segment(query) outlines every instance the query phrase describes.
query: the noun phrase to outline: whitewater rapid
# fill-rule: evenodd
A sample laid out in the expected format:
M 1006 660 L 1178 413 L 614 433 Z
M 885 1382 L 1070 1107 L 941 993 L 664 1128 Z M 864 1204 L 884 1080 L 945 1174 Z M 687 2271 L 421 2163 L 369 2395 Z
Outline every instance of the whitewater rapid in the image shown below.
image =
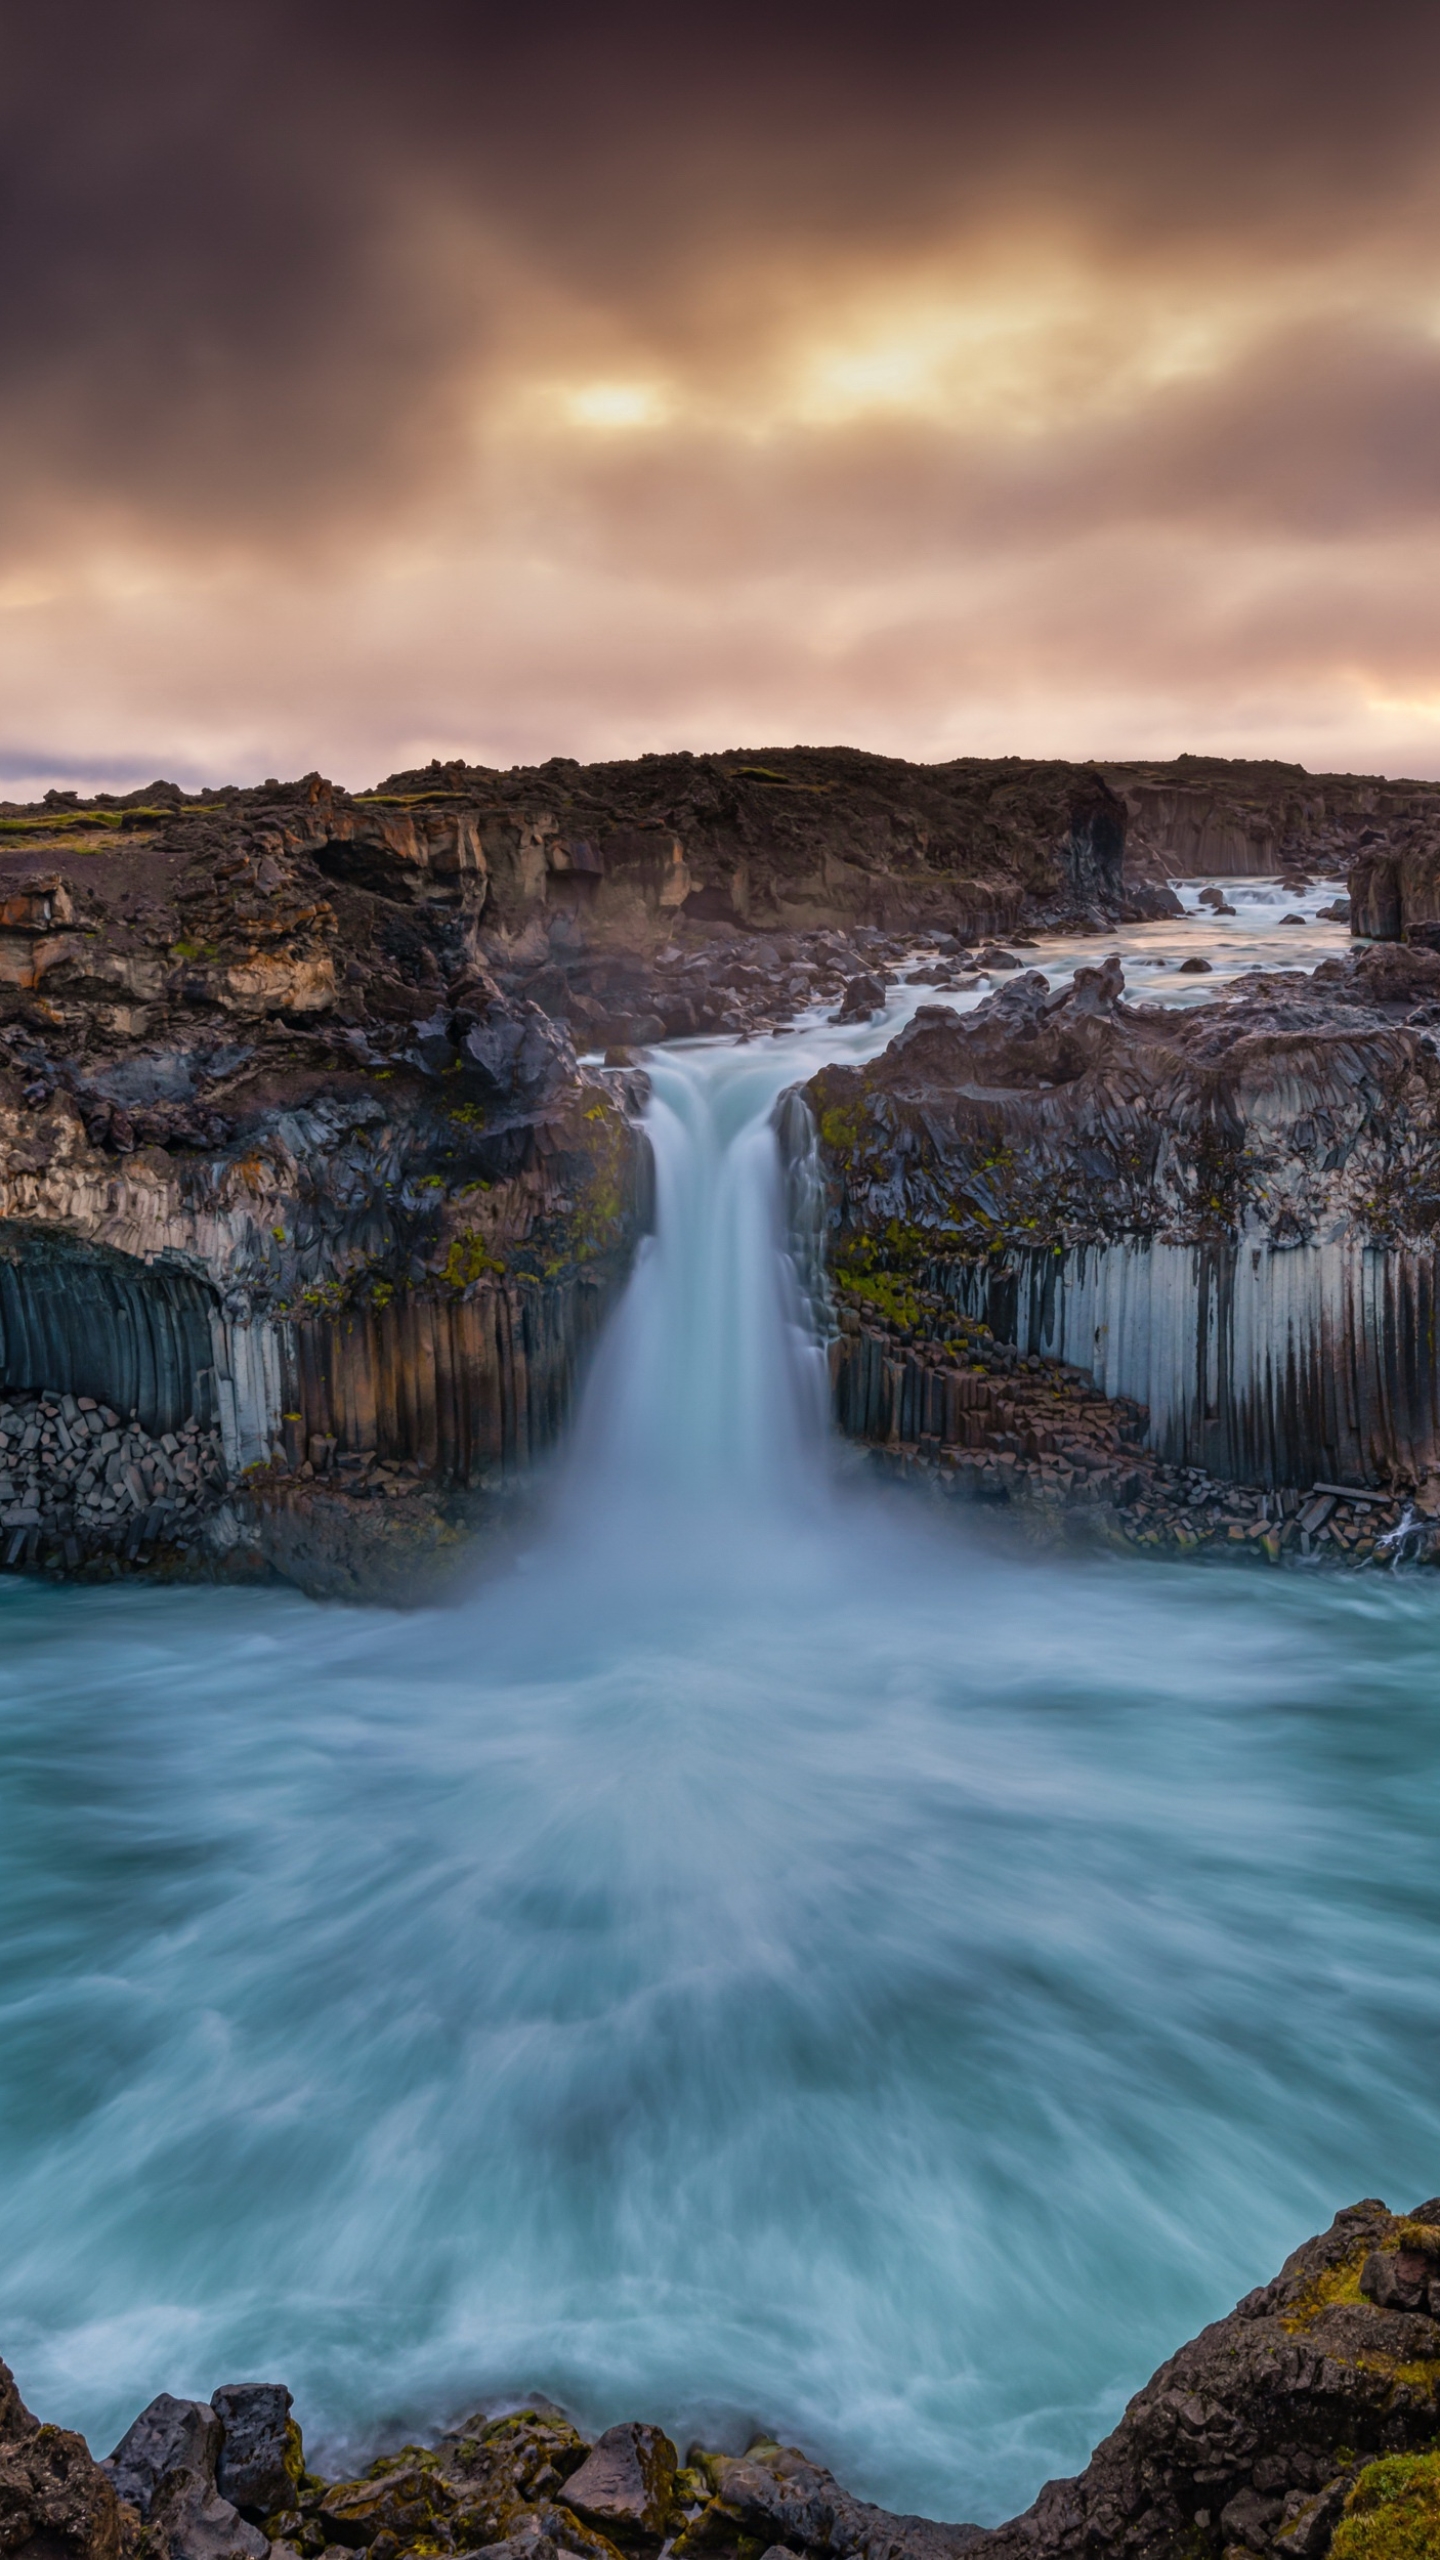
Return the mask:
M 1409 2204 L 1438 2183 L 1440 1604 L 1430 1579 L 1315 1581 L 1236 1568 L 1016 1559 L 852 1480 L 827 1437 L 821 1368 L 780 1241 L 773 1102 L 822 1055 L 861 1054 L 889 1035 L 811 1026 L 790 1040 L 669 1052 L 654 1060 L 658 1228 L 606 1344 L 546 1522 L 515 1570 L 451 1607 L 404 1618 L 314 1605 L 292 1594 L 0 1588 L 0 2345 L 32 2405 L 108 2446 L 147 2397 L 263 2375 L 290 2383 L 311 2444 L 355 2447 L 539 2389 L 595 2424 L 637 2414 L 737 2445 L 759 2423 L 832 2462 L 850 2488 L 904 2509 L 993 2521 L 1077 2466 L 1152 2366 L 1360 2193 Z

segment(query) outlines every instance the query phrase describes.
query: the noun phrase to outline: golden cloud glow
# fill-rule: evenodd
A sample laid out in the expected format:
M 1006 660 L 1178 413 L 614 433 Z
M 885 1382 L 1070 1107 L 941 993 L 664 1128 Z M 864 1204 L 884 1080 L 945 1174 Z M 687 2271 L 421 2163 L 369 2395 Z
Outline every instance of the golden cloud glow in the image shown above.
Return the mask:
M 84 108 L 65 46 L 13 125 L 38 251 L 11 267 L 0 429 L 0 764 L 43 783 L 104 757 L 199 779 L 327 764 L 348 781 L 439 752 L 494 760 L 811 736 L 911 753 L 1259 751 L 1351 766 L 1440 764 L 1440 322 L 1435 293 L 1440 18 L 1415 12 L 1419 50 L 1330 38 L 1321 11 L 1300 54 L 1279 14 L 1240 7 L 1228 46 L 1192 12 L 1153 13 L 1155 40 L 1049 0 L 1017 30 L 965 11 L 827 12 L 824 48 L 781 7 L 686 13 L 509 12 L 354 12 L 313 57 L 287 21 L 287 81 L 257 34 L 254 91 L 183 68 L 161 0 L 136 0 L 163 37 L 133 92 L 113 65 Z M 51 207 L 57 100 L 65 113 L 64 220 Z M 350 148 L 316 153 L 340 84 Z M 197 60 L 228 13 L 192 12 Z M 135 184 L 114 177 L 110 151 L 134 152 Z M 161 117 L 155 81 L 182 83 Z
M 672 405 L 659 385 L 642 381 L 600 380 L 577 387 L 562 395 L 565 414 L 573 424 L 584 429 L 610 433 L 654 429 L 664 426 L 672 414 Z

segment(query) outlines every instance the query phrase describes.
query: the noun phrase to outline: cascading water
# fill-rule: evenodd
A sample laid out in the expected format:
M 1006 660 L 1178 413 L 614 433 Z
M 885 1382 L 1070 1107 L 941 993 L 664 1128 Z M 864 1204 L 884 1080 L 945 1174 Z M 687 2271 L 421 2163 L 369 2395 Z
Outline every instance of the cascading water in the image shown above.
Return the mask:
M 656 1227 L 602 1354 L 580 1429 L 568 1501 L 670 1512 L 677 1501 L 689 1514 L 721 1512 L 730 1521 L 813 1499 L 825 1426 L 825 1367 L 806 1325 L 795 1273 L 782 1247 L 783 1214 L 779 1164 L 768 1110 L 776 1094 L 796 1074 L 793 1056 L 752 1061 L 740 1050 L 717 1072 L 717 1053 L 659 1055 L 654 1064 L 649 1129 L 656 1167 Z
M 659 1229 L 604 1353 L 550 1526 L 516 1572 L 454 1608 L 400 1620 L 262 1594 L 0 1586 L 0 2037 L 0 2343 L 32 2404 L 109 2444 L 149 2394 L 270 2373 L 292 2384 L 312 2442 L 437 2423 L 489 2397 L 540 2388 L 596 2423 L 639 2414 L 732 2442 L 760 2422 L 832 2461 L 850 2487 L 906 2509 L 994 2519 L 1079 2463 L 1142 2377 L 1342 2202 L 1369 2191 L 1408 2204 L 1437 2186 L 1437 1602 L 1429 1585 L 1010 1557 L 827 1474 L 816 1363 L 778 1240 L 773 1101 L 819 1055 L 877 1044 L 880 1028 L 656 1061 Z

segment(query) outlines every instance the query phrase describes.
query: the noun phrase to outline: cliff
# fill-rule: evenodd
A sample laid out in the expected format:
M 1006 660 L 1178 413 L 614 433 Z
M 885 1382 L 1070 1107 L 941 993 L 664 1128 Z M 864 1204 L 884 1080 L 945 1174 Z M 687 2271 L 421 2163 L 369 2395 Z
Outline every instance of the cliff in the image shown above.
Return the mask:
M 921 1286 L 903 1331 L 936 1342 L 977 1323 L 1022 1354 L 1073 1365 L 1143 1412 L 1146 1445 L 1167 1462 L 1265 1486 L 1302 1488 L 1316 1479 L 1417 1489 L 1440 1473 L 1440 1402 L 1433 1359 L 1440 1182 L 1440 960 L 1428 952 L 1375 947 L 1302 973 L 1259 974 L 1224 1000 L 1187 1010 L 1126 1002 L 1118 960 L 1083 972 L 1058 996 L 1036 971 L 1020 975 L 968 1015 L 930 1005 L 867 1067 L 828 1067 L 806 1088 L 827 1189 L 827 1251 L 842 1294 L 857 1309 Z M 841 1415 L 846 1407 L 851 1353 L 841 1339 Z
M 0 1559 L 57 1570 L 286 1570 L 313 1589 L 419 1596 L 468 1527 L 562 1429 L 587 1352 L 645 1225 L 647 1168 L 626 1051 L 665 1037 L 769 1031 L 816 1002 L 878 1003 L 873 973 L 921 930 L 959 967 L 977 937 L 1060 921 L 1083 930 L 1175 908 L 1164 873 L 1191 863 L 1377 863 L 1427 827 L 1435 791 L 1251 765 L 1116 766 L 965 759 L 924 768 L 843 748 L 764 750 L 498 772 L 437 764 L 352 795 L 318 778 L 187 796 L 174 787 L 0 809 L 0 1400 Z M 1374 1275 L 1322 1216 L 1325 1279 L 1303 1255 L 1286 1266 L 1303 1343 L 1278 1394 L 1294 1444 L 1307 1399 L 1331 1400 L 1315 1447 L 1341 1472 L 1429 1463 L 1433 1430 L 1418 1380 L 1392 1432 L 1372 1420 L 1408 1356 L 1378 1345 L 1377 1327 L 1427 1322 L 1413 1206 L 1399 1206 L 1382 1302 L 1339 1301 Z M 1266 1366 L 1250 1263 L 1226 1256 L 1221 1209 L 1182 1230 L 1173 1201 L 1135 1215 L 1118 1158 L 1111 1202 L 1070 1182 L 1065 1290 L 1044 1287 L 1019 1227 L 996 1230 L 1032 1336 L 1089 1364 L 1110 1317 L 1099 1300 L 1143 1237 L 1156 1331 L 1196 1289 L 1240 1308 L 1238 1372 Z M 1278 1425 L 1211 1412 L 1209 1371 L 1156 1418 L 1163 1445 L 1229 1467 L 1309 1464 L 1309 1448 L 1271 1449 Z M 1354 1314 L 1359 1382 L 1331 1391 L 1329 1362 Z M 1153 1404 L 1147 1376 L 1104 1350 L 1111 1385 Z M 897 1161 L 889 1177 L 900 1217 L 910 1172 Z M 984 1307 L 1001 1266 L 987 1244 Z M 1183 1288 L 1164 1260 L 1190 1254 Z
M 1027 2514 L 995 2529 L 895 2515 L 854 2498 L 801 2452 L 759 2435 L 740 2453 L 695 2444 L 684 2455 L 655 2424 L 624 2422 L 592 2441 L 547 2401 L 499 2415 L 477 2411 L 432 2442 L 409 2445 L 338 2482 L 309 2470 L 289 2391 L 275 2383 L 221 2386 L 205 2403 L 159 2394 L 102 2464 L 77 2435 L 35 2421 L 0 2365 L 0 2503 L 8 2549 L 53 2560 L 324 2560 L 368 2549 L 374 2560 L 431 2560 L 461 2552 L 498 2560 L 754 2560 L 766 2551 L 822 2560 L 1077 2560 L 1101 2550 L 1120 2560 L 1239 2560 L 1406 2560 L 1435 2549 L 1440 2510 L 1440 2198 L 1398 2217 L 1372 2199 L 1344 2211 L 1264 2285 L 1159 2368 L 1076 2479 L 1049 2483 Z
M 0 835 L 0 1390 L 24 1424 L 0 1501 L 7 1559 L 87 1572 L 152 1558 L 168 1570 L 284 1568 L 313 1589 L 418 1597 L 467 1525 L 558 1435 L 594 1334 L 626 1273 L 647 1213 L 648 1153 L 633 1120 L 634 1078 L 580 1070 L 564 1028 L 489 977 L 478 936 L 486 883 L 472 828 L 426 811 L 359 820 L 315 782 L 218 806 L 166 800 L 8 821 Z M 220 1458 L 181 1485 L 176 1455 L 186 1427 Z M 97 1412 L 112 1442 L 84 1447 Z
M 1379 868 L 1440 842 L 1440 784 L 1374 776 L 1312 774 L 1299 765 L 1183 755 L 1171 762 L 1105 765 L 1104 777 L 1126 806 L 1128 821 L 1127 869 L 1136 880 L 1201 874 L 1237 876 Z

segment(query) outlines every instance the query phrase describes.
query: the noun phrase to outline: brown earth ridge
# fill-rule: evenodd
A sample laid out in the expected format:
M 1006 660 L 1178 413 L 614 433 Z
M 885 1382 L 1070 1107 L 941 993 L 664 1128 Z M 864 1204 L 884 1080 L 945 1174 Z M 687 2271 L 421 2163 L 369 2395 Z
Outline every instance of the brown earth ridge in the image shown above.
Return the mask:
M 439 1586 L 474 1530 L 501 1520 L 534 1463 L 563 1431 L 587 1357 L 648 1221 L 649 1171 L 632 1050 L 701 1032 L 758 1037 L 821 1001 L 862 1019 L 921 945 L 938 986 L 972 983 L 996 936 L 1174 913 L 1168 873 L 1406 864 L 1416 882 L 1440 825 L 1440 787 L 1195 759 L 1132 767 L 972 760 L 921 768 L 851 750 L 769 749 L 500 772 L 438 763 L 351 795 L 318 778 L 188 795 L 174 786 L 0 808 L 0 1564 L 63 1573 L 286 1574 L 313 1591 L 418 1600 Z
M 437 2439 L 411 2443 L 336 2481 L 309 2469 L 289 2390 L 275 2383 L 221 2386 L 205 2403 L 159 2394 L 102 2463 L 79 2435 L 34 2420 L 0 2365 L 0 2548 L 22 2560 L 328 2560 L 430 2560 L 470 2553 L 492 2560 L 871 2560 L 951 2560 L 965 2552 L 1003 2560 L 1247 2560 L 1410 2560 L 1437 2548 L 1429 2535 L 1440 2507 L 1440 2198 L 1398 2217 L 1374 2199 L 1354 2206 L 1152 2375 L 1078 2478 L 1049 2483 L 1026 2514 L 994 2529 L 897 2515 L 855 2499 L 805 2453 L 760 2435 L 739 2451 L 675 2444 L 654 2424 L 625 2422 L 591 2440 L 548 2400 L 474 2412 Z

